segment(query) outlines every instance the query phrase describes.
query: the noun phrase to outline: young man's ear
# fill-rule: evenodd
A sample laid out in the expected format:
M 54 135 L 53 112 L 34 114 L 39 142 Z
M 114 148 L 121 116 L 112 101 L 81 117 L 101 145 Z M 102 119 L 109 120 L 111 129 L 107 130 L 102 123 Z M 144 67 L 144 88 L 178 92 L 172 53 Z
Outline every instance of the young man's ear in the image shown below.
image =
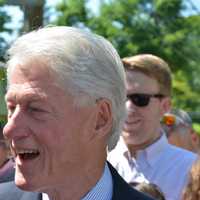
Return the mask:
M 163 113 L 162 114 L 169 112 L 170 112 L 171 108 L 171 101 L 170 97 L 165 97 L 163 98 L 161 104 L 162 102 L 162 109 Z
M 97 132 L 100 134 L 109 134 L 110 131 L 112 127 L 112 106 L 110 101 L 106 99 L 101 99 L 97 101 L 97 114 L 96 127 L 95 127 Z

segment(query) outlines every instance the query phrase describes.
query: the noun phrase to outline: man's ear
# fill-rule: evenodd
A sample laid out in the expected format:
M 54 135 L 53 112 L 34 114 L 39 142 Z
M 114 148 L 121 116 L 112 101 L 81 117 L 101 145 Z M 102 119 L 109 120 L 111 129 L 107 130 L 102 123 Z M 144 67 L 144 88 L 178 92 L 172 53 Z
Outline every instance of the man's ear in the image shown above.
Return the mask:
M 193 143 L 197 144 L 199 141 L 199 137 L 197 133 L 195 131 L 191 130 L 190 132 L 191 138 Z
M 170 97 L 164 97 L 161 102 L 162 106 L 161 104 L 162 108 L 162 113 L 161 114 L 163 115 L 168 112 L 170 112 L 171 108 L 171 101 Z
M 110 101 L 106 99 L 99 99 L 97 102 L 97 109 L 96 128 L 95 126 L 96 133 L 103 135 L 106 135 L 110 133 L 112 126 L 113 117 L 112 116 L 112 105 Z

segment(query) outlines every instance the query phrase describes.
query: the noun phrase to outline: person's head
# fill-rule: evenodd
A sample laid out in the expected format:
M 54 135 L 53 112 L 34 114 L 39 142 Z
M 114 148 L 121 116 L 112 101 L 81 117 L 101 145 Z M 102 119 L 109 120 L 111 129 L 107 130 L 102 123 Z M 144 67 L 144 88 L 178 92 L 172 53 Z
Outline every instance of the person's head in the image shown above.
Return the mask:
M 127 144 L 131 147 L 138 149 L 142 148 L 152 143 L 160 136 L 160 120 L 164 113 L 170 109 L 171 83 L 171 73 L 170 69 L 165 61 L 158 57 L 153 55 L 145 54 L 135 56 L 122 59 L 126 73 L 126 81 L 127 99 L 126 104 L 127 114 L 127 118 L 124 124 L 123 131 L 123 136 Z
M 4 163 L 8 160 L 9 154 L 9 147 L 6 142 L 3 136 L 3 127 L 0 123 L 0 168 L 3 167 Z
M 200 198 L 200 159 L 197 159 L 196 162 L 194 162 L 190 171 L 189 175 L 189 179 L 187 184 L 183 191 L 183 198 L 181 199 L 186 200 L 199 200 Z
M 167 136 L 169 143 L 170 143 L 177 146 L 191 151 L 196 152 L 196 149 L 194 145 L 194 141 L 193 140 L 196 134 L 197 133 L 194 133 L 192 126 L 192 120 L 189 115 L 188 113 L 183 110 L 179 109 L 173 109 L 168 113 L 164 114 L 163 118 L 161 122 L 162 123 L 162 127 L 164 130 Z
M 156 199 L 157 200 L 165 200 L 165 197 L 162 191 L 161 190 L 156 184 L 152 183 L 148 183 L 142 182 L 144 183 L 140 183 L 133 187 L 136 189 L 137 189 L 137 190 L 149 195 L 150 196 Z
M 12 149 L 16 157 L 16 170 L 15 181 L 18 186 L 27 190 L 47 191 L 51 188 L 62 187 L 63 182 L 66 187 L 76 185 L 76 181 L 80 181 L 87 179 L 89 183 L 95 178 L 96 174 L 100 175 L 101 171 L 105 164 L 107 147 L 111 149 L 115 146 L 124 121 L 126 92 L 125 89 L 125 76 L 122 63 L 116 51 L 108 41 L 101 37 L 94 34 L 70 27 L 47 27 L 32 32 L 20 37 L 11 47 L 8 52 L 9 58 L 7 64 L 8 90 L 6 95 L 6 99 L 8 110 L 8 121 L 4 129 L 4 135 L 10 140 Z

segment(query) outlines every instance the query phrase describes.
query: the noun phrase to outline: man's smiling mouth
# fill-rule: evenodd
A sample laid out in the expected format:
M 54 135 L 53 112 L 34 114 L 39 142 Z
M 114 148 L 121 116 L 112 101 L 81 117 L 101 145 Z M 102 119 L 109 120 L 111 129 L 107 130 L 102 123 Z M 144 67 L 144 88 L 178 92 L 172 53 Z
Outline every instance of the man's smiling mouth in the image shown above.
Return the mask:
M 41 153 L 37 150 L 29 149 L 24 149 L 20 150 L 15 150 L 15 156 L 20 156 L 18 157 L 22 160 L 29 160 L 37 158 L 40 154 Z

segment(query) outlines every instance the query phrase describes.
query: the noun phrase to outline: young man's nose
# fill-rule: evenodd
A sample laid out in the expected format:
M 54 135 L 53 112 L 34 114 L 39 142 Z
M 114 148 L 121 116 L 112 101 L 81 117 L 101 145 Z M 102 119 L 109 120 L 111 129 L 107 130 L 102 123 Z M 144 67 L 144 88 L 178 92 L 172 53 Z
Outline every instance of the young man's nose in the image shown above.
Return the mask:
M 133 102 L 129 99 L 127 99 L 126 104 L 126 108 L 127 112 L 135 112 L 136 108 L 136 104 L 135 106 L 134 103 L 131 103 Z

